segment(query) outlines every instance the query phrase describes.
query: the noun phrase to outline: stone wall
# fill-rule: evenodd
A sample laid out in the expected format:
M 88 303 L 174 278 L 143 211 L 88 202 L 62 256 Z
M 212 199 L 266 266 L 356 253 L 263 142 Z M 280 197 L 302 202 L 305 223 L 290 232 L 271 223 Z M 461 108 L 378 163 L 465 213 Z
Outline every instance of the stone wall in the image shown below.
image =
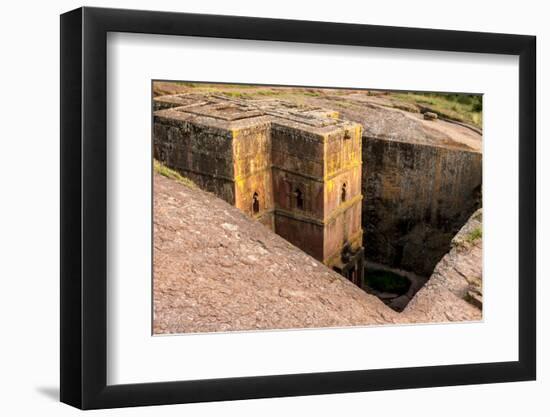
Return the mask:
M 278 123 L 274 123 L 271 130 L 274 185 L 274 194 L 276 209 L 283 210 L 287 212 L 297 210 L 304 216 L 308 216 L 322 221 L 324 213 L 323 198 L 324 183 L 323 178 L 324 142 L 323 136 L 295 128 L 291 126 L 285 126 Z M 297 207 L 296 194 L 297 189 L 301 191 L 302 208 Z
M 274 206 L 271 164 L 271 141 L 269 124 L 262 124 L 244 129 L 233 131 L 233 163 L 235 175 L 235 190 L 236 196 L 235 205 L 245 213 L 260 220 L 263 224 L 274 230 L 273 217 Z M 254 199 L 258 201 L 254 206 Z
M 363 202 L 362 217 L 364 232 L 364 243 L 367 260 L 415 272 L 420 275 L 429 276 L 437 263 L 448 250 L 452 238 L 469 217 L 481 205 L 482 157 L 481 152 L 388 140 L 363 137 Z
M 164 116 L 158 113 L 155 117 L 154 130 L 153 153 L 155 158 L 189 178 L 203 189 L 214 193 L 231 204 L 235 204 L 234 169 L 232 140 L 232 132 L 222 127 L 198 125 L 187 120 Z
M 325 173 L 325 199 L 324 204 L 327 215 L 325 219 L 327 223 L 325 243 L 325 252 L 329 258 L 328 264 L 338 263 L 338 254 L 342 252 L 343 246 L 348 245 L 354 250 L 363 246 L 361 216 L 361 207 L 362 195 L 361 184 L 362 156 L 361 152 L 362 142 L 360 125 L 356 125 L 355 129 L 330 135 L 326 142 Z

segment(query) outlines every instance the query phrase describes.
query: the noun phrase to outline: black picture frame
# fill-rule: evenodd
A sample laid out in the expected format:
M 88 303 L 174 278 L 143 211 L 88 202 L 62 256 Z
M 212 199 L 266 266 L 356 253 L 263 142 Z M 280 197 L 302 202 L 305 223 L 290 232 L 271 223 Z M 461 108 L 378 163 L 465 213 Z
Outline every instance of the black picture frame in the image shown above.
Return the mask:
M 61 15 L 61 307 L 61 401 L 82 409 L 87 409 L 291 396 L 533 380 L 536 376 L 536 56 L 536 38 L 532 36 L 317 22 L 210 15 L 95 8 L 84 7 Z M 107 229 L 107 185 L 106 40 L 108 32 L 120 32 L 276 41 L 515 55 L 519 56 L 519 310 L 519 361 L 507 362 L 264 376 L 107 386 L 107 311 L 106 259 Z

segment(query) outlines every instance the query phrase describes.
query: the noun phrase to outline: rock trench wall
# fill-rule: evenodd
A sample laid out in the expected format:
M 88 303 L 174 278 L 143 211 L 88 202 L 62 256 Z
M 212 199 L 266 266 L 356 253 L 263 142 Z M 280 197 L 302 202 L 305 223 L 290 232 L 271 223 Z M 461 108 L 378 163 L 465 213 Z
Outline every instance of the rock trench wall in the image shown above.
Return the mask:
M 410 271 L 423 276 L 430 276 L 436 264 L 449 251 L 452 238 L 481 204 L 482 156 L 480 152 L 373 138 L 363 136 L 362 202 L 362 216 L 366 257 L 370 261 Z

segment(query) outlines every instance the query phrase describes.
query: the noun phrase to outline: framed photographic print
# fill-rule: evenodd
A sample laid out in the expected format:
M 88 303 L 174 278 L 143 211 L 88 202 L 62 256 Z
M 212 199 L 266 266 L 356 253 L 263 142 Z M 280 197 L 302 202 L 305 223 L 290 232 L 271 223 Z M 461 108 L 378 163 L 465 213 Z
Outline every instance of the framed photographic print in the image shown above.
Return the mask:
M 528 36 L 226 16 L 89 8 L 81 8 L 61 15 L 61 401 L 85 409 L 534 380 L 536 375 L 535 258 L 535 38 Z

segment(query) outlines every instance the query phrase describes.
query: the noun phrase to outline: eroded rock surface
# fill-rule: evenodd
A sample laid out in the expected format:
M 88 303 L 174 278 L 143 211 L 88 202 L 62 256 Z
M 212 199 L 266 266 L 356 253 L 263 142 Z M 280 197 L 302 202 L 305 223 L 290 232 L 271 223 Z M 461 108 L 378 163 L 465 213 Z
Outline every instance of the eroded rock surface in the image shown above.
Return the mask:
M 231 205 L 211 194 L 154 174 L 154 334 L 319 327 L 335 327 L 481 320 L 481 309 L 476 305 L 481 299 L 482 262 L 481 211 L 476 212 L 453 240 L 453 248 L 439 263 L 429 281 L 414 297 L 402 313 L 395 312 L 376 297 L 368 294 Z M 476 301 L 472 301 L 470 293 L 476 295 Z
M 366 293 L 336 273 L 226 202 L 197 188 L 191 188 L 155 173 L 154 178 L 154 334 L 264 329 L 277 329 L 385 324 L 397 322 L 398 315 L 375 297 Z

